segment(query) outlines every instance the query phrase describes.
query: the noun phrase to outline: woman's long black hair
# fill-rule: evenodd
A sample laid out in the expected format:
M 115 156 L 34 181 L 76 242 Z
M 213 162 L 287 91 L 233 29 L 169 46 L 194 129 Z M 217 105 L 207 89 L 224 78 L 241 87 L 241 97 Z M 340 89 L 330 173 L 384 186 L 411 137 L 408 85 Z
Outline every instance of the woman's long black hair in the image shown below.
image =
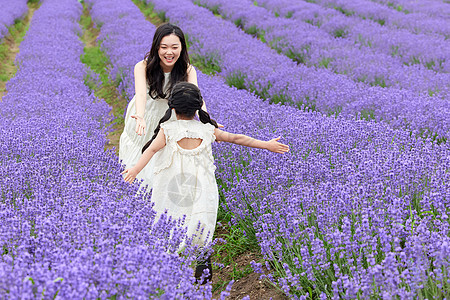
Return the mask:
M 156 137 L 160 129 L 160 125 L 171 118 L 172 110 L 173 108 L 177 114 L 189 118 L 193 118 L 197 110 L 199 113 L 199 118 L 202 123 L 207 123 L 211 124 L 217 128 L 218 126 L 215 120 L 211 119 L 209 114 L 201 108 L 203 105 L 203 99 L 199 88 L 194 84 L 187 82 L 180 82 L 175 84 L 168 100 L 169 107 L 160 121 L 154 132 L 154 134 L 150 141 L 145 144 L 142 150 L 143 153 Z
M 190 60 L 188 55 L 185 37 L 182 31 L 179 27 L 169 23 L 166 23 L 159 26 L 156 30 L 150 51 L 146 54 L 144 59 L 146 62 L 146 78 L 149 89 L 149 95 L 153 98 L 166 98 L 167 95 L 163 89 L 164 81 L 164 73 L 160 65 L 161 61 L 158 54 L 158 51 L 160 47 L 161 41 L 165 36 L 172 34 L 176 35 L 180 39 L 181 45 L 181 49 L 180 56 L 176 62 L 170 75 L 169 88 L 179 81 L 187 81 L 187 69 L 190 64 Z

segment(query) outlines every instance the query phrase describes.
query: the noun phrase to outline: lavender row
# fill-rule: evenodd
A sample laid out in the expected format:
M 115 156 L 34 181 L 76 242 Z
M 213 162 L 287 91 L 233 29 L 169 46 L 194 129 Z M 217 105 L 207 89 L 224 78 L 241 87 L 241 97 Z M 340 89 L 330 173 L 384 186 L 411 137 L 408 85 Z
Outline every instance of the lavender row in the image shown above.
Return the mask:
M 375 3 L 369 0 L 348 1 L 336 0 L 318 0 L 315 2 L 324 6 L 336 9 L 347 15 L 355 15 L 363 19 L 370 19 L 382 25 L 387 26 L 392 29 L 403 28 L 413 33 L 423 33 L 431 35 L 441 35 L 446 39 L 450 38 L 450 24 L 447 18 L 436 17 L 432 18 L 420 13 L 411 13 L 407 14 L 393 10 L 381 4 Z M 442 3 L 439 5 L 443 8 L 449 5 Z
M 8 33 L 8 27 L 12 26 L 18 20 L 24 17 L 28 10 L 27 4 L 27 0 L 18 0 L 14 1 L 4 0 L 0 0 L 0 6 L 2 9 L 0 12 L 0 42 Z
M 282 136 L 284 142 L 290 145 L 291 153 L 282 157 L 257 150 L 249 150 L 223 144 L 216 145 L 217 176 L 226 199 L 225 208 L 232 212 L 234 224 L 241 226 L 249 239 L 256 239 L 271 271 L 269 278 L 275 282 L 292 298 L 312 292 L 311 298 L 356 299 L 358 295 L 363 299 L 381 295 L 385 298 L 399 296 L 403 299 L 410 299 L 422 293 L 421 286 L 434 288 L 448 279 L 449 232 L 448 209 L 450 190 L 446 183 L 450 178 L 450 153 L 448 147 L 414 139 L 406 131 L 394 130 L 384 124 L 328 118 L 316 113 L 301 112 L 291 107 L 262 103 L 248 92 L 232 89 L 216 78 L 200 76 L 199 83 L 212 114 L 231 132 L 242 132 L 264 139 Z M 441 290 L 450 291 L 447 283 Z M 255 263 L 253 267 L 257 270 L 262 266 Z
M 450 5 L 444 1 L 426 0 L 419 1 L 409 0 L 371 0 L 375 2 L 381 3 L 391 8 L 404 13 L 407 14 L 411 12 L 422 13 L 432 17 L 447 18 L 450 16 Z
M 288 0 L 260 0 L 256 2 L 280 15 L 295 18 L 313 24 L 317 26 L 326 33 L 333 37 L 345 38 L 361 47 L 369 47 L 386 54 L 394 57 L 401 62 L 409 65 L 420 64 L 438 72 L 450 72 L 450 41 L 443 36 L 431 36 L 421 33 L 414 34 L 404 29 L 392 29 L 369 20 L 362 20 L 355 16 L 347 16 L 336 10 L 331 8 L 323 7 L 318 4 L 300 1 Z
M 349 75 L 354 81 L 360 81 L 370 85 L 389 86 L 408 89 L 420 93 L 438 94 L 442 99 L 450 95 L 450 73 L 437 73 L 419 65 L 407 66 L 391 56 L 378 52 L 374 49 L 357 47 L 353 42 L 345 39 L 334 39 L 313 25 L 294 19 L 277 18 L 272 13 L 261 7 L 254 6 L 252 1 L 200 0 L 194 2 L 218 12 L 226 19 L 230 20 L 241 27 L 247 32 L 255 32 L 273 48 L 300 63 L 321 68 L 327 68 L 337 73 Z
M 410 91 L 393 88 L 369 87 L 362 83 L 355 83 L 344 75 L 336 74 L 326 69 L 316 69 L 297 64 L 285 56 L 279 54 L 260 41 L 242 32 L 231 23 L 215 17 L 209 10 L 195 5 L 187 0 L 167 1 L 153 0 L 154 9 L 165 14 L 172 22 L 178 23 L 188 35 L 191 43 L 191 54 L 206 65 L 212 65 L 221 70 L 220 74 L 232 85 L 254 91 L 264 98 L 268 98 L 273 102 L 291 103 L 300 107 L 303 105 L 327 114 L 340 114 L 351 117 L 358 114 L 370 115 L 374 119 L 387 121 L 394 127 L 408 127 L 416 133 L 421 132 L 427 135 L 432 134 L 438 137 L 447 137 L 450 129 L 450 103 L 445 99 L 420 95 Z
M 233 214 L 233 222 L 241 224 L 249 238 L 256 238 L 270 264 L 274 281 L 280 284 L 292 298 L 314 289 L 314 296 L 324 295 L 337 298 L 352 298 L 355 291 L 367 299 L 367 294 L 400 295 L 412 296 L 421 292 L 418 286 L 429 279 L 424 277 L 434 266 L 436 270 L 448 268 L 448 259 L 432 260 L 447 255 L 448 233 L 447 209 L 449 188 L 444 183 L 449 180 L 450 161 L 448 148 L 420 139 L 411 138 L 408 132 L 390 128 L 386 124 L 325 117 L 318 113 L 300 111 L 292 107 L 266 103 L 246 91 L 228 87 L 220 77 L 208 77 L 199 72 L 199 83 L 210 113 L 231 132 L 243 132 L 252 136 L 265 139 L 281 135 L 291 147 L 290 154 L 282 156 L 267 152 L 224 144 L 215 145 L 214 151 L 216 159 L 218 180 L 226 196 L 222 205 Z M 415 263 L 417 276 L 402 277 L 407 273 L 388 276 L 395 266 L 391 265 L 393 255 L 398 256 L 397 265 Z M 428 284 L 435 285 L 447 278 L 438 273 Z M 125 33 L 131 30 L 124 21 L 116 30 Z M 109 17 L 96 12 L 97 22 L 103 23 Z M 130 11 L 131 2 L 120 3 L 122 10 Z M 369 265 L 359 263 L 369 251 Z M 138 13 L 123 18 L 143 19 Z M 429 206 L 433 207 L 433 216 L 424 213 Z M 373 251 L 371 243 L 360 243 L 366 240 L 376 243 Z M 341 270 L 331 266 L 334 261 L 339 264 Z M 414 230 L 409 232 L 411 221 L 414 221 Z M 371 274 L 377 275 L 373 287 Z M 322 281 L 330 282 L 328 286 L 320 285 Z M 118 49 L 105 49 L 109 54 Z M 111 37 L 106 33 L 104 42 Z M 129 54 L 139 59 L 139 54 Z M 402 278 L 403 284 L 395 284 Z M 409 290 L 404 292 L 403 286 L 407 286 Z M 336 252 L 341 258 L 335 260 Z M 433 233 L 433 240 L 427 239 Z M 93 13 L 98 8 L 94 4 Z M 324 251 L 332 256 L 323 255 Z
M 0 181 L 0 243 L 2 250 L 0 257 L 0 299 L 18 299 L 53 298 L 74 299 L 141 298 L 157 297 L 202 299 L 211 295 L 211 286 L 198 288 L 193 284 L 192 255 L 178 255 L 177 250 L 185 231 L 179 222 L 168 219 L 166 215 L 157 220 L 148 195 L 138 191 L 138 187 L 126 184 L 120 174 L 121 166 L 113 151 L 105 151 L 107 124 L 111 121 L 110 108 L 105 102 L 95 97 L 84 82 L 88 69 L 79 61 L 84 49 L 79 37 L 81 32 L 78 22 L 82 12 L 82 5 L 77 0 L 44 0 L 34 16 L 16 59 L 20 69 L 7 85 L 7 93 L 0 106 L 0 171 L 3 175 Z

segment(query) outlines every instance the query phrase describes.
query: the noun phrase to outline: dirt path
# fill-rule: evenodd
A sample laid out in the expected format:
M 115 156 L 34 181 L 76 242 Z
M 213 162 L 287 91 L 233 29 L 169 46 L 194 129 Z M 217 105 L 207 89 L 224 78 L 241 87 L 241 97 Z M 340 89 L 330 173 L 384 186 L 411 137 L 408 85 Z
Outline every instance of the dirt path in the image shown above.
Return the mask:
M 14 62 L 16 57 L 19 52 L 19 48 L 20 44 L 28 29 L 30 23 L 35 11 L 38 9 L 39 5 L 38 3 L 28 3 L 28 11 L 25 17 L 20 21 L 10 27 L 10 33 L 4 38 L 2 43 L 0 46 L 0 101 L 7 92 L 6 89 L 6 83 L 16 74 L 17 68 Z
M 232 228 L 228 225 L 220 225 L 220 222 L 215 229 L 214 238 L 219 238 L 225 240 L 227 244 L 217 244 L 214 248 L 213 262 L 223 264 L 223 268 L 214 267 L 212 280 L 213 290 L 213 299 L 220 299 L 220 294 L 226 287 L 231 280 L 234 280 L 229 296 L 225 299 L 241 299 L 246 296 L 249 296 L 251 300 L 267 299 L 280 300 L 289 299 L 281 291 L 268 281 L 264 279 L 259 279 L 260 274 L 254 272 L 250 264 L 251 260 L 259 263 L 263 262 L 262 256 L 256 248 L 245 244 L 246 241 L 241 232 Z

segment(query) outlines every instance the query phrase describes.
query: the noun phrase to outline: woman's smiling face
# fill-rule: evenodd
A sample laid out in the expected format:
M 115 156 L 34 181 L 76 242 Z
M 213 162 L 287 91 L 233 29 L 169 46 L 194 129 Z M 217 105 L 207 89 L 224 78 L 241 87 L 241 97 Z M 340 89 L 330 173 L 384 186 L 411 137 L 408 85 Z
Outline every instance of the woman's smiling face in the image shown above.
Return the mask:
M 180 55 L 181 51 L 181 43 L 179 38 L 175 34 L 171 34 L 162 38 L 159 48 L 158 53 L 160 60 L 160 64 L 164 72 L 171 72 L 174 66 Z

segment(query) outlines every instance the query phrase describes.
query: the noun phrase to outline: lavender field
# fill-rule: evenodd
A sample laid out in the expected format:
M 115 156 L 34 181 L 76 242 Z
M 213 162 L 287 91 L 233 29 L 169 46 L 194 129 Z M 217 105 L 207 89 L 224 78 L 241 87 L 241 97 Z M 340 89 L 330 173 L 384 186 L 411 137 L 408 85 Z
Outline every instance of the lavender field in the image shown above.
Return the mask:
M 410 0 L 256 0 L 40 0 L 15 58 L 17 73 L 6 81 L 6 92 L 0 103 L 0 193 L 0 299 L 258 299 L 254 293 L 235 294 L 232 288 L 250 274 L 230 275 L 233 280 L 196 285 L 193 275 L 196 247 L 188 245 L 182 253 L 176 252 L 185 235 L 182 219 L 157 218 L 147 190 L 124 183 L 116 151 L 105 146 L 115 142 L 107 141 L 121 119 L 113 111 L 119 108 L 98 91 L 102 85 L 112 86 L 117 95 L 130 100 L 134 93 L 133 67 L 149 49 L 157 22 L 169 21 L 181 27 L 187 36 L 192 63 L 197 69 L 199 85 L 211 115 L 230 132 L 243 133 L 262 140 L 281 136 L 291 151 L 283 155 L 222 143 L 213 146 L 220 197 L 219 226 L 238 233 L 241 244 L 256 255 L 247 270 L 285 299 L 450 299 L 450 284 L 450 2 L 439 0 L 414 1 Z M 8 33 L 9 28 L 22 19 L 27 12 L 26 0 L 0 3 L 9 8 L 0 14 L 0 42 Z M 104 58 L 106 79 L 86 63 L 85 19 L 90 20 L 96 49 Z M 210 250 L 217 253 L 221 244 L 235 245 L 233 239 L 218 235 Z M 225 272 L 226 266 L 217 260 L 213 272 Z

